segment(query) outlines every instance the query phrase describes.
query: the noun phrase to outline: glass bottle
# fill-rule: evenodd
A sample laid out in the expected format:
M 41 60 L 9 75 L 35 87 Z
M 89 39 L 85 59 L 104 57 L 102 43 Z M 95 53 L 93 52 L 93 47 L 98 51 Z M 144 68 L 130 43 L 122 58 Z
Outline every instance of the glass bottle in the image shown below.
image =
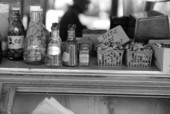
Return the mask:
M 53 23 L 52 26 L 52 31 L 49 43 L 48 44 L 47 51 L 47 55 L 45 63 L 47 66 L 60 66 L 62 65 L 61 54 L 61 46 L 62 42 L 60 37 L 59 34 L 59 27 L 58 23 Z
M 20 17 L 20 9 L 18 8 L 12 8 L 10 15 L 9 24 L 8 32 L 7 41 L 8 45 L 7 50 L 7 58 L 10 60 L 22 60 L 23 58 L 23 47 L 24 37 L 25 31 L 22 23 Z
M 77 42 L 75 34 L 76 25 L 74 24 L 69 24 L 68 27 L 67 33 L 68 32 L 67 40 L 64 47 L 65 47 L 63 54 L 63 65 L 68 66 L 77 66 L 78 64 L 78 49 Z
M 48 33 L 44 26 L 43 21 L 43 11 L 40 7 L 32 6 L 30 10 L 30 20 L 26 36 L 24 48 L 24 61 L 28 64 L 44 64 L 46 55 L 47 37 Z

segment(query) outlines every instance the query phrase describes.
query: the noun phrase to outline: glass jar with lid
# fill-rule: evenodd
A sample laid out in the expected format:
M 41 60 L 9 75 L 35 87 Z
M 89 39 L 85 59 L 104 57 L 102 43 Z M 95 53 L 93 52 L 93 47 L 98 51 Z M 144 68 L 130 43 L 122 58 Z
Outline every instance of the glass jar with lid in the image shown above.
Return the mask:
M 45 28 L 44 24 L 43 23 L 43 11 L 40 7 L 36 6 L 32 6 L 30 10 L 31 10 L 30 15 L 30 19 L 31 17 L 29 24 L 26 36 L 25 44 L 24 49 L 24 61 L 28 64 L 44 64 L 46 55 L 47 40 L 48 34 L 49 34 Z
M 86 44 L 82 44 L 80 45 L 79 56 L 79 65 L 82 66 L 88 66 L 89 64 L 89 44 L 85 43 Z

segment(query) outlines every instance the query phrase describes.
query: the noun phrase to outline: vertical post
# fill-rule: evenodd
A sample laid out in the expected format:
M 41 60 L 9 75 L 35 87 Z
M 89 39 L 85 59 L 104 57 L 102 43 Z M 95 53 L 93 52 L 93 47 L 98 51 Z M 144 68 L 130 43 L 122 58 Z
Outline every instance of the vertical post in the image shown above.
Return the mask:
M 2 98 L 2 93 L 3 83 L 0 83 L 0 114 L 2 114 L 3 110 L 2 112 L 3 108 L 3 104 L 1 100 Z
M 10 87 L 9 90 L 8 95 L 7 106 L 7 110 L 6 108 L 7 112 L 6 110 L 7 114 L 12 114 L 12 110 L 15 96 L 16 91 L 16 87 Z
M 110 15 L 113 16 L 117 16 L 118 14 L 118 0 L 112 0 L 111 13 Z

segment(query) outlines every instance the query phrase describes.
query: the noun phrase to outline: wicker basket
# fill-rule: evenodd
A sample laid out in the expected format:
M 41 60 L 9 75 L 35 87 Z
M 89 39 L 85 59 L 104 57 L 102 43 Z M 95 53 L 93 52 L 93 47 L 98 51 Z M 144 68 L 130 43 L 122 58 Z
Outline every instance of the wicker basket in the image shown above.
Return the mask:
M 152 58 L 153 51 L 150 49 L 146 50 L 140 50 L 136 51 L 126 50 L 126 65 L 129 67 L 147 67 L 151 66 Z
M 124 50 L 118 50 L 108 49 L 110 50 L 107 49 L 105 50 L 98 50 L 97 53 L 98 62 L 98 66 L 111 67 L 118 66 L 122 65 L 122 61 L 123 55 Z

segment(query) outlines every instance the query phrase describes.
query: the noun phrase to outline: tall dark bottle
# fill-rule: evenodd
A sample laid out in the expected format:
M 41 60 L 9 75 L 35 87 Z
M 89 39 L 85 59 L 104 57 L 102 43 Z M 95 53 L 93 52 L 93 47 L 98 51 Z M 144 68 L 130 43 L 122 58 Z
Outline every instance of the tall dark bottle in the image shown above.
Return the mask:
M 25 31 L 23 25 L 21 21 L 20 13 L 20 9 L 18 8 L 12 8 L 11 12 L 10 13 L 8 34 L 7 40 L 8 44 L 8 47 L 7 56 L 9 60 L 22 60 L 23 58 L 23 47 L 24 37 Z
M 68 34 L 66 43 L 64 47 L 65 47 L 63 54 L 63 65 L 68 66 L 72 66 L 70 67 L 74 66 L 77 66 L 78 64 L 78 47 L 76 38 L 75 33 L 76 25 L 74 24 L 69 24 L 68 27 Z

